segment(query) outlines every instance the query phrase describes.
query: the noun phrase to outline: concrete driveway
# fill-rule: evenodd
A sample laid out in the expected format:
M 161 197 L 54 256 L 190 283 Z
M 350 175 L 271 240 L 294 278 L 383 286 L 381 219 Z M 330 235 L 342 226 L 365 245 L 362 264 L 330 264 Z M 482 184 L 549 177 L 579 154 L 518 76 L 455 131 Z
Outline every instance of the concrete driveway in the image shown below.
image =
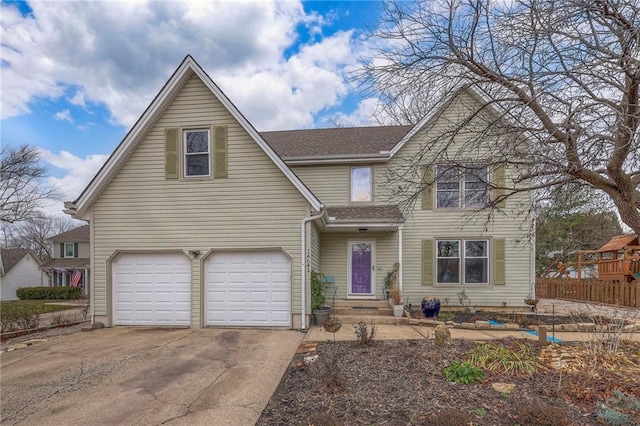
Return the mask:
M 117 425 L 134 424 L 157 425 L 253 425 L 270 399 L 304 334 L 294 331 L 239 329 L 167 329 L 115 328 L 62 336 L 1 355 L 1 424 L 42 425 Z

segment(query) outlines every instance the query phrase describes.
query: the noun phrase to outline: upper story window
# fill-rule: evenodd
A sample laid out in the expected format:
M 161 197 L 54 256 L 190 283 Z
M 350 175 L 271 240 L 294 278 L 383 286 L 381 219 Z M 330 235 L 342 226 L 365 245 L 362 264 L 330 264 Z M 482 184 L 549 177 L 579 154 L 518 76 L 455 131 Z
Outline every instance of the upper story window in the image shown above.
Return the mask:
M 63 246 L 63 252 L 62 254 L 64 258 L 72 258 L 76 257 L 76 247 L 75 243 L 64 243 Z
M 211 176 L 211 166 L 210 155 L 211 151 L 210 132 L 208 129 L 197 129 L 193 130 L 188 130 L 184 131 L 184 171 L 185 177 Z
M 372 167 L 368 166 L 364 167 L 351 167 L 351 196 L 350 201 L 355 202 L 365 202 L 372 201 Z
M 437 180 L 436 184 L 437 202 L 437 208 L 478 208 L 485 207 L 488 202 L 488 171 L 486 166 L 465 166 L 464 168 L 450 165 L 437 165 Z

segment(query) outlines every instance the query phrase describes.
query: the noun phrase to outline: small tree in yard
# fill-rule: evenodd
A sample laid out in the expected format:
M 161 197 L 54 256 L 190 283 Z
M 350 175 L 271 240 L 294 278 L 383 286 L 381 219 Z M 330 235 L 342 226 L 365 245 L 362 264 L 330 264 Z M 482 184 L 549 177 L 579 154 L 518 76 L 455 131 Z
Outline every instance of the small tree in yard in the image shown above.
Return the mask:
M 471 162 L 487 164 L 490 172 L 497 173 L 507 168 L 509 179 L 490 182 L 493 195 L 487 207 L 494 212 L 505 199 L 523 191 L 534 191 L 541 198 L 552 188 L 572 183 L 585 185 L 604 194 L 615 206 L 623 222 L 640 235 L 640 55 L 640 5 L 636 2 L 622 2 L 614 0 L 517 0 L 513 2 L 482 0 L 445 0 L 441 1 L 392 1 L 385 4 L 384 19 L 372 35 L 378 49 L 371 60 L 365 59 L 361 77 L 370 90 L 380 97 L 387 120 L 413 124 L 455 87 L 473 88 L 474 102 L 459 101 L 458 116 L 424 141 L 419 151 L 400 159 L 397 167 L 386 176 L 389 197 L 405 207 L 414 203 L 437 178 L 421 179 L 420 169 L 446 161 L 462 166 Z M 490 157 L 481 147 L 490 144 Z

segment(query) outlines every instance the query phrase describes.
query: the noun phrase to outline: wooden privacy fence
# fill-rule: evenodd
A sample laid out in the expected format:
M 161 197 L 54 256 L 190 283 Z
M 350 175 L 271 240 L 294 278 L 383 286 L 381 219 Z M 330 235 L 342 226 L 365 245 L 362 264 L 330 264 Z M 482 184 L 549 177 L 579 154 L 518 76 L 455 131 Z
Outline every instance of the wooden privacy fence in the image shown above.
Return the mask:
M 609 304 L 629 307 L 640 308 L 640 281 L 623 282 L 619 281 L 611 281 L 587 280 L 552 278 L 536 278 L 536 296 L 539 298 L 546 298 L 565 299 Z

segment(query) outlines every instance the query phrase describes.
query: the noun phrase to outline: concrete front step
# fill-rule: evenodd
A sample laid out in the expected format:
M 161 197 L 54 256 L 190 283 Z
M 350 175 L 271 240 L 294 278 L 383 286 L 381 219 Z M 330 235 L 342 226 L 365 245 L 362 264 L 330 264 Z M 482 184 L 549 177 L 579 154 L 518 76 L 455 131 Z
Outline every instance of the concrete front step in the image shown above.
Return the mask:
M 335 311 L 337 316 L 338 315 L 367 316 L 393 316 L 393 312 L 391 308 L 387 307 L 382 308 L 370 307 L 340 307 L 336 306 Z
M 388 308 L 389 306 L 387 300 L 370 300 L 348 299 L 335 299 L 335 307 L 349 307 L 368 308 L 372 307 L 377 308 Z M 328 299 L 325 303 L 330 304 L 334 302 Z
M 335 315 L 343 324 L 356 324 L 360 322 L 378 324 L 405 325 L 409 323 L 408 318 L 404 317 L 383 316 L 367 315 Z

